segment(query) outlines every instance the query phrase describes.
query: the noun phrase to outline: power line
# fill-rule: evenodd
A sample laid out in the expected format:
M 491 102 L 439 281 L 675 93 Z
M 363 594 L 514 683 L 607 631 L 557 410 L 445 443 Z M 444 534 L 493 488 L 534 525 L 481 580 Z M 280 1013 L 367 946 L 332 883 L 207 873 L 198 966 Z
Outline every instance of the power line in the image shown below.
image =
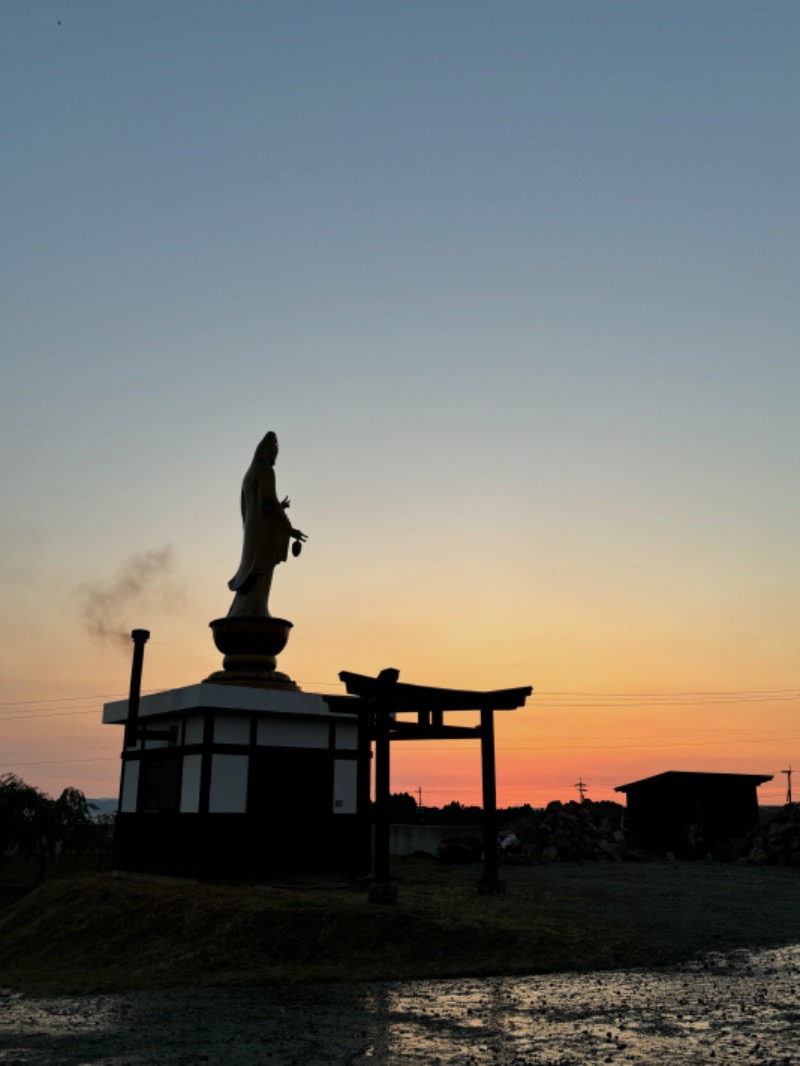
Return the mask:
M 8 721 L 31 720 L 42 718 L 64 717 L 75 716 L 90 714 L 97 714 L 99 709 L 96 706 L 86 710 L 79 710 L 59 712 L 47 712 L 39 714 L 26 714 L 18 715 L 0 716 L 0 722 Z
M 781 735 L 773 736 L 754 736 L 746 738 L 729 740 L 725 739 L 718 739 L 694 741 L 690 740 L 661 743 L 590 744 L 586 745 L 565 745 L 522 747 L 515 746 L 499 750 L 535 751 L 586 750 L 613 750 L 647 748 L 694 747 L 725 745 L 727 746 L 751 743 L 756 744 L 766 744 L 778 741 L 795 741 L 800 740 L 800 734 Z
M 15 761 L 13 766 L 31 766 L 74 763 L 82 764 L 90 762 L 101 761 L 119 761 L 120 755 L 115 756 L 95 757 L 89 757 L 81 759 L 53 759 L 29 761 Z
M 0 707 L 15 707 L 41 704 L 74 702 L 80 700 L 94 700 L 115 698 L 124 700 L 128 695 L 128 691 L 119 693 L 112 693 L 70 697 L 63 697 L 33 700 L 12 701 L 0 703 Z M 94 713 L 98 705 L 94 706 L 86 710 L 70 710 L 33 712 L 16 715 L 0 715 L 0 722 L 24 719 L 31 719 L 45 717 L 68 716 L 78 714 Z M 142 695 L 154 694 L 165 690 L 158 688 L 142 690 Z M 326 682 L 314 682 L 301 680 L 300 684 L 330 684 Z M 337 682 L 336 685 L 342 686 L 342 682 Z
M 748 730 L 722 731 L 682 734 L 683 739 L 693 739 L 723 737 L 762 737 L 767 739 L 771 737 L 783 738 L 785 730 L 760 730 L 756 731 Z M 676 733 L 662 734 L 643 734 L 640 739 L 647 740 L 672 740 L 676 738 Z M 600 736 L 589 734 L 581 734 L 581 739 L 589 741 L 601 740 L 607 738 L 607 732 Z M 575 739 L 566 736 L 566 740 Z
M 83 695 L 70 697 L 56 697 L 4 702 L 0 703 L 0 707 L 28 705 L 41 703 L 74 702 L 80 700 L 84 700 L 105 699 L 113 697 L 123 697 L 127 696 L 127 692 L 116 692 L 114 693 Z M 157 690 L 148 690 L 152 692 Z
M 764 740 L 777 739 L 787 739 L 785 730 L 753 731 L 746 730 L 734 731 L 725 730 L 705 733 L 694 733 L 683 735 L 682 739 L 676 738 L 676 734 L 645 734 L 639 739 L 646 740 L 674 740 L 678 739 L 682 742 L 688 740 L 699 740 L 703 738 L 729 737 L 760 738 Z M 580 739 L 588 741 L 604 740 L 608 735 L 607 731 L 602 737 L 582 734 Z M 522 747 L 518 744 L 514 744 L 513 750 L 539 750 L 539 746 Z M 575 738 L 568 736 L 563 739 L 567 741 Z
M 550 702 L 546 699 L 536 699 L 536 707 L 548 707 L 564 709 L 605 708 L 623 710 L 644 707 L 689 707 L 719 705 L 724 706 L 759 703 L 795 702 L 800 700 L 800 692 L 789 695 L 735 696 L 728 698 L 696 698 L 668 697 L 620 703 L 618 699 L 613 700 L 605 699 L 601 702 L 562 702 L 558 701 Z
M 17 749 L 13 750 L 3 750 L 2 755 L 7 762 L 10 756 L 19 756 L 24 757 L 33 754 L 39 754 L 38 752 L 27 749 Z M 112 748 L 95 748 L 89 749 L 88 754 L 97 753 L 115 752 L 119 753 L 119 748 L 116 747 Z M 87 754 L 87 750 L 83 747 L 79 748 L 65 749 L 60 749 L 61 753 L 80 751 L 84 754 Z
M 558 696 L 587 696 L 592 697 L 603 696 L 623 698 L 636 697 L 703 696 L 738 695 L 759 695 L 781 693 L 800 693 L 800 689 L 794 688 L 765 689 L 705 690 L 677 690 L 673 692 L 628 692 L 606 691 L 570 690 L 537 690 L 539 695 Z
M 28 713 L 16 715 L 0 715 L 0 723 L 6 721 L 29 720 L 41 718 L 63 717 L 98 713 L 98 707 L 95 705 L 87 709 L 80 710 L 48 711 Z M 733 733 L 727 730 L 723 733 L 717 732 L 713 733 L 691 734 L 692 737 L 704 737 L 708 738 L 737 736 L 761 738 L 765 741 L 769 741 L 769 734 L 740 731 Z M 555 749 L 537 745 L 522 747 L 515 745 L 513 750 L 560 750 L 565 745 L 560 745 Z M 654 739 L 671 736 L 669 734 L 648 734 L 646 739 Z M 796 739 L 784 735 L 775 733 L 775 739 Z M 609 745 L 600 745 L 590 744 L 585 746 L 590 748 L 601 747 L 608 747 Z M 619 747 L 632 746 L 637 747 L 649 745 L 610 745 L 613 747 Z M 162 690 L 156 689 L 149 692 L 157 692 Z M 683 745 L 686 741 L 675 742 Z M 730 744 L 737 741 L 725 741 Z M 438 747 L 438 751 L 444 750 Z
M 800 699 L 800 688 L 779 688 L 775 689 L 694 690 L 679 690 L 672 692 L 638 692 L 571 690 L 537 690 L 531 698 L 538 703 L 544 697 L 587 697 L 593 699 L 642 699 L 673 702 L 697 697 L 703 699 L 714 697 L 752 698 L 755 703 L 774 698 Z M 74 702 L 79 700 L 124 698 L 128 695 L 127 691 L 98 694 L 87 694 L 69 697 L 52 697 L 0 702 L 0 707 L 30 705 L 40 703 Z M 329 685 L 339 688 L 344 684 L 338 679 L 321 681 L 300 679 L 300 684 Z M 142 689 L 143 694 L 163 691 L 160 689 Z
M 727 745 L 733 745 L 750 743 L 757 744 L 766 744 L 781 741 L 800 741 L 800 734 L 781 734 L 773 736 L 753 736 L 746 739 L 727 740 L 677 741 L 664 743 L 580 744 L 534 745 L 527 746 L 511 745 L 496 745 L 496 751 L 535 752 L 586 750 L 591 751 L 681 747 Z M 472 750 L 464 747 L 441 746 L 436 748 L 422 748 L 420 754 L 436 755 L 444 751 L 454 751 L 467 752 Z M 468 737 L 463 743 L 473 743 Z M 728 734 L 719 734 L 722 738 Z M 406 741 L 411 744 L 416 742 Z

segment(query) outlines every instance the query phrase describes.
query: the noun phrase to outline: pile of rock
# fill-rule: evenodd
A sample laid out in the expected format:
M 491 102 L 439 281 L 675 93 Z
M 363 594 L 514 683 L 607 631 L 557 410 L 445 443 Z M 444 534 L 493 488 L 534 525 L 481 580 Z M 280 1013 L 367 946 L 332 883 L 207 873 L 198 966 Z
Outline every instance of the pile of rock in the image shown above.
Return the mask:
M 761 819 L 758 825 L 732 846 L 732 859 L 741 864 L 795 866 L 800 867 L 800 805 L 793 804 L 771 813 Z
M 550 863 L 558 861 L 578 862 L 590 860 L 605 861 L 640 861 L 647 856 L 627 835 L 622 828 L 623 807 L 613 802 L 571 802 L 564 804 L 554 800 L 544 810 L 532 812 L 503 825 L 502 834 L 514 833 L 521 843 L 521 856 L 526 862 Z

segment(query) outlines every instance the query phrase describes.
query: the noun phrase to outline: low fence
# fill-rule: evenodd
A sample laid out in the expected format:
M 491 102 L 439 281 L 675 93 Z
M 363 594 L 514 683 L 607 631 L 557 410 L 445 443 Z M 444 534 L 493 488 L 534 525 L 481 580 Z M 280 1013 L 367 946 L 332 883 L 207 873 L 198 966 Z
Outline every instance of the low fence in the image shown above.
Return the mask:
M 390 854 L 397 856 L 405 856 L 420 852 L 436 854 L 439 843 L 444 839 L 475 837 L 482 839 L 483 829 L 478 825 L 451 826 L 431 825 L 394 825 L 390 825 Z

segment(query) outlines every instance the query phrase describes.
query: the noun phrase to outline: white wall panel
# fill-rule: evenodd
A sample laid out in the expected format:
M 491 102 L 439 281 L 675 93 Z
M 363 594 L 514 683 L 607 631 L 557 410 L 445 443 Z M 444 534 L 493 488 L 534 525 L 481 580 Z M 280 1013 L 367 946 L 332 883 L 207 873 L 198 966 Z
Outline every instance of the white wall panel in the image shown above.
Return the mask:
M 186 722 L 184 744 L 197 744 L 202 743 L 204 731 L 204 714 L 188 714 Z
M 234 755 L 214 754 L 212 760 L 209 805 L 209 813 L 245 813 L 246 809 L 249 759 L 248 755 Z
M 180 720 L 176 718 L 161 718 L 156 722 L 140 722 L 140 725 L 144 724 L 149 728 L 160 731 L 166 731 L 172 728 L 176 730 L 175 736 L 177 737 L 177 731 L 180 727 Z M 168 739 L 162 739 L 148 738 L 143 743 L 143 748 L 148 750 L 167 747 L 170 743 Z
M 353 721 L 337 721 L 335 727 L 335 745 L 337 749 L 352 750 L 356 749 L 358 736 L 357 729 L 357 723 Z
M 182 780 L 180 804 L 180 813 L 195 813 L 199 811 L 200 781 L 202 755 L 188 755 L 183 758 Z
M 352 814 L 357 813 L 357 760 L 334 760 L 333 814 Z
M 248 716 L 222 713 L 217 713 L 215 717 L 213 738 L 215 744 L 249 744 L 250 738 L 250 720 Z
M 325 748 L 329 747 L 329 720 L 301 720 L 285 719 L 277 718 L 259 718 L 257 729 L 257 744 L 265 746 L 288 747 Z
M 139 773 L 140 764 L 138 760 L 129 760 L 124 763 L 123 778 L 120 806 L 120 811 L 124 813 L 135 813 L 137 804 Z

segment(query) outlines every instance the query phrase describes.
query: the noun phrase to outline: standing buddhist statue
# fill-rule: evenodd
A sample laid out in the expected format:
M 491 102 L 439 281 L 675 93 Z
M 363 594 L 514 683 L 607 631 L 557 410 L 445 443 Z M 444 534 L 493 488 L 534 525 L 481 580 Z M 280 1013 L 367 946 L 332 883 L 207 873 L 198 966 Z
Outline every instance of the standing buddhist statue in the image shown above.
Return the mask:
M 237 572 L 228 584 L 235 596 L 227 617 L 270 617 L 268 604 L 275 565 L 287 560 L 290 541 L 295 540 L 294 553 L 299 554 L 300 546 L 307 538 L 305 534 L 293 527 L 286 513 L 291 503 L 287 496 L 280 502 L 277 495 L 274 466 L 278 456 L 279 448 L 276 434 L 270 430 L 258 445 L 253 460 L 244 477 L 241 492 L 241 510 L 243 525 L 243 547 L 241 561 Z
M 253 460 L 244 477 L 241 492 L 241 510 L 243 525 L 243 547 L 239 568 L 228 584 L 235 595 L 227 616 L 210 622 L 216 648 L 223 653 L 223 669 L 207 677 L 208 682 L 297 690 L 298 686 L 285 674 L 276 670 L 276 657 L 285 648 L 292 626 L 291 621 L 271 615 L 268 604 L 275 566 L 287 560 L 291 541 L 293 555 L 299 555 L 307 535 L 293 527 L 286 513 L 290 505 L 288 497 L 281 500 L 277 497 L 274 466 L 278 455 L 278 441 L 275 432 L 268 432 L 257 447 Z

